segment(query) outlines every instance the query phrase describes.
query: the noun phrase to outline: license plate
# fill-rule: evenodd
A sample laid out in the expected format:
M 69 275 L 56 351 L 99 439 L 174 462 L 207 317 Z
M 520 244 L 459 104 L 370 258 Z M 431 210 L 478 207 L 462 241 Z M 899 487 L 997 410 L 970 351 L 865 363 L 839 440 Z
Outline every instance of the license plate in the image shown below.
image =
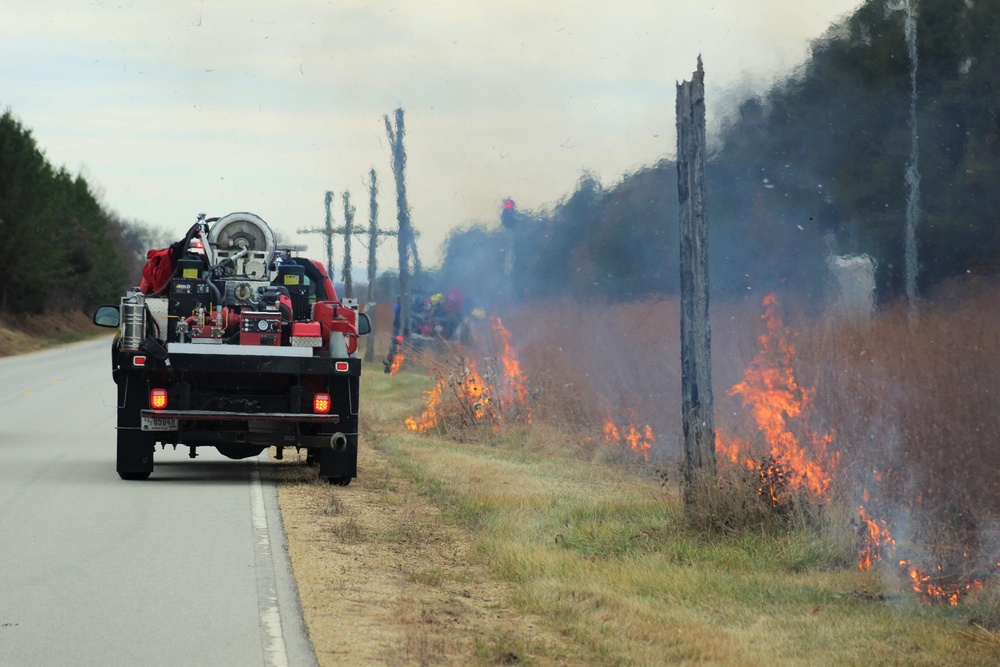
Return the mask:
M 167 417 L 149 417 L 143 416 L 141 419 L 141 430 L 146 431 L 176 431 L 178 428 L 178 419 Z

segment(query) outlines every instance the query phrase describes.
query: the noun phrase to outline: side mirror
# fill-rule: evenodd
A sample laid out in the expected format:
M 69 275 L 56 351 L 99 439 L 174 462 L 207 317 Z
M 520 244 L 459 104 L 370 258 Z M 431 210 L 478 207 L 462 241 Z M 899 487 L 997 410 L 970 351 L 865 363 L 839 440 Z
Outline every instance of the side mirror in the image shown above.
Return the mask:
M 372 329 L 370 320 L 367 314 L 363 313 L 357 313 L 357 322 L 356 322 L 358 334 L 363 335 L 370 333 Z
M 112 327 L 117 328 L 120 324 L 120 312 L 118 306 L 110 305 L 103 305 L 98 307 L 94 314 L 93 319 L 94 324 L 104 327 Z

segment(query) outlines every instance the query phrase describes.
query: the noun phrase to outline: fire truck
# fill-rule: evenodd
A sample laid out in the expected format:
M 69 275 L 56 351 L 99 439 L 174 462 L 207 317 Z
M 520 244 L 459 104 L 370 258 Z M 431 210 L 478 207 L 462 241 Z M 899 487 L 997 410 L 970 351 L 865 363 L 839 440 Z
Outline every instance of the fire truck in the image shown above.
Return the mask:
M 94 324 L 120 329 L 112 344 L 112 374 L 117 387 L 117 473 L 124 480 L 144 480 L 153 473 L 155 445 L 187 446 L 193 459 L 199 447 L 212 447 L 233 460 L 256 456 L 273 446 L 279 460 L 287 447 L 306 451 L 306 464 L 317 466 L 321 478 L 346 487 L 357 473 L 360 359 L 356 357 L 359 336 L 372 330 L 367 315 L 357 312 L 356 300 L 339 299 L 321 262 L 294 256 L 303 247 L 278 245 L 266 221 L 251 213 L 233 213 L 220 218 L 200 216 L 183 240 L 166 249 L 149 253 L 141 284 L 124 295 L 118 305 L 101 305 L 94 314 Z

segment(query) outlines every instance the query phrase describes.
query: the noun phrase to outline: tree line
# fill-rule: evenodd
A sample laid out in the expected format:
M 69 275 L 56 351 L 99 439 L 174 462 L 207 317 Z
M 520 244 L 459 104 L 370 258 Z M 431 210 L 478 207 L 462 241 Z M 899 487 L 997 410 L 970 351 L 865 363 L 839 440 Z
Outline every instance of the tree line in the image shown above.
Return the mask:
M 867 254 L 876 261 L 877 292 L 883 301 L 903 294 L 906 169 L 910 156 L 909 106 L 911 66 L 904 31 L 904 13 L 895 0 L 869 0 L 811 44 L 811 55 L 803 66 L 759 96 L 748 98 L 730 111 L 712 151 L 707 169 L 712 292 L 725 296 L 789 286 L 818 297 L 823 293 L 828 256 Z M 918 288 L 925 294 L 946 279 L 959 275 L 996 273 L 1000 256 L 1000 226 L 995 221 L 1000 201 L 1000 2 L 916 0 L 918 150 L 921 181 Z M 678 291 L 676 167 L 666 158 L 605 188 L 595 177 L 583 175 L 576 190 L 546 211 L 523 215 L 514 229 L 479 226 L 454 233 L 448 240 L 440 281 L 477 287 L 481 299 L 569 296 L 627 299 Z M 513 271 L 503 266 L 513 252 Z
M 123 220 L 100 203 L 91 186 L 82 175 L 75 176 L 50 164 L 29 130 L 7 109 L 0 118 L 0 316 L 34 315 L 78 309 L 88 310 L 96 303 L 116 301 L 124 289 L 135 282 L 141 268 L 146 249 L 159 240 L 155 231 L 139 223 Z

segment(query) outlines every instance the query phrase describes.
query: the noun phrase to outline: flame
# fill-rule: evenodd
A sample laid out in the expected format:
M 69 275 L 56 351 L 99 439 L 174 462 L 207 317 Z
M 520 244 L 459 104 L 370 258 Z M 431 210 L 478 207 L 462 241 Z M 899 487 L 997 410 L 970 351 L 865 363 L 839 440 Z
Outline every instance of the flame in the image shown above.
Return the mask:
M 645 461 L 649 461 L 649 453 L 656 441 L 655 435 L 651 426 L 647 425 L 641 429 L 630 421 L 628 427 L 620 430 L 611 419 L 607 419 L 603 427 L 605 440 L 610 443 L 621 446 L 628 445 L 632 451 L 642 454 Z
M 717 459 L 725 460 L 730 464 L 734 466 L 741 464 L 749 470 L 753 470 L 757 468 L 757 464 L 755 460 L 746 453 L 749 449 L 749 443 L 745 440 L 729 436 L 722 428 L 717 428 L 715 444 Z
M 419 420 L 419 421 L 411 417 L 406 417 L 405 424 L 408 429 L 419 432 L 426 432 L 437 425 L 438 417 L 438 409 L 441 403 L 442 394 L 444 389 L 447 385 L 447 380 L 444 376 L 440 376 L 437 383 L 434 388 L 426 392 L 428 396 L 425 408 Z
M 884 557 L 889 557 L 896 543 L 889 530 L 886 520 L 876 520 L 869 516 L 863 505 L 859 505 L 858 511 L 862 521 L 861 529 L 864 536 L 864 543 L 859 557 L 858 568 L 862 571 L 870 570 L 874 563 Z M 866 503 L 870 497 L 866 489 L 863 496 Z
M 403 346 L 399 345 L 390 367 L 390 376 L 396 375 L 401 369 L 405 356 Z
M 942 567 L 939 563 L 936 567 L 937 575 L 929 574 L 923 567 L 913 566 L 910 560 L 904 559 L 899 561 L 899 566 L 907 569 L 912 589 L 918 594 L 926 605 L 941 604 L 947 604 L 951 606 L 957 606 L 961 597 L 975 591 L 981 590 L 984 586 L 980 581 L 973 579 L 964 582 L 951 580 L 942 573 Z
M 609 419 L 604 423 L 604 437 L 609 442 L 619 444 L 621 443 L 621 437 L 615 424 Z
M 456 357 L 459 367 L 449 372 L 445 369 L 439 370 L 437 384 L 428 394 L 427 405 L 420 418 L 406 418 L 405 423 L 410 430 L 422 432 L 451 423 L 466 426 L 482 421 L 491 422 L 493 432 L 498 433 L 504 421 L 511 415 L 526 423 L 530 423 L 531 415 L 527 408 L 528 392 L 525 375 L 521 369 L 509 332 L 498 317 L 493 316 L 490 323 L 499 352 L 484 364 L 486 370 L 480 372 L 475 361 Z
M 984 584 L 969 574 L 966 567 L 964 575 L 947 574 L 944 566 L 939 563 L 930 571 L 923 567 L 915 565 L 910 558 L 900 558 L 897 562 L 902 571 L 902 575 L 909 583 L 912 590 L 917 593 L 924 604 L 929 605 L 937 604 L 957 606 L 962 597 L 984 588 Z M 861 519 L 860 531 L 863 538 L 863 545 L 859 556 L 858 569 L 864 571 L 870 570 L 877 561 L 890 558 L 898 543 L 892 536 L 885 520 L 873 518 L 862 504 L 857 509 Z M 964 549 L 962 557 L 963 563 L 967 563 L 969 559 L 969 549 Z M 871 496 L 866 488 L 863 492 L 863 499 L 867 503 Z M 881 482 L 883 476 L 877 472 L 875 476 L 876 481 Z
M 419 432 L 425 432 L 439 425 L 445 389 L 453 387 L 453 395 L 457 402 L 457 411 L 473 420 L 481 420 L 489 411 L 490 399 L 486 394 L 483 379 L 476 369 L 474 362 L 469 361 L 459 373 L 447 375 L 441 373 L 434 388 L 426 392 L 428 396 L 426 406 L 419 420 L 409 416 L 405 421 L 407 429 Z
M 522 370 L 514 347 L 511 342 L 511 334 L 504 326 L 501 319 L 497 316 L 491 316 L 490 323 L 492 329 L 499 344 L 500 352 L 498 358 L 502 366 L 502 381 L 496 389 L 502 408 L 507 409 L 526 404 L 529 395 L 526 384 L 526 379 Z M 530 424 L 530 414 L 526 414 L 526 419 Z
M 760 336 L 761 350 L 745 371 L 744 379 L 729 389 L 727 396 L 741 395 L 743 407 L 749 408 L 759 429 L 770 447 L 770 455 L 781 468 L 782 476 L 790 489 L 809 493 L 820 500 L 829 500 L 831 473 L 839 458 L 839 453 L 828 454 L 827 450 L 833 439 L 833 434 L 819 435 L 804 427 L 799 428 L 813 453 L 812 458 L 790 425 L 806 423 L 814 390 L 802 387 L 798 384 L 793 370 L 794 348 L 790 341 L 790 335 L 776 311 L 777 299 L 773 293 L 764 298 L 765 313 L 762 317 L 766 327 L 765 333 Z
M 485 384 L 482 377 L 477 370 L 474 362 L 470 361 L 460 375 L 456 387 L 456 395 L 461 403 L 468 409 L 476 420 L 481 420 L 489 412 L 490 398 L 487 394 Z
M 767 496 L 773 508 L 788 505 L 789 501 L 788 493 L 790 484 L 789 472 L 786 466 L 772 455 L 762 456 L 756 467 L 758 487 L 757 491 L 760 496 Z

